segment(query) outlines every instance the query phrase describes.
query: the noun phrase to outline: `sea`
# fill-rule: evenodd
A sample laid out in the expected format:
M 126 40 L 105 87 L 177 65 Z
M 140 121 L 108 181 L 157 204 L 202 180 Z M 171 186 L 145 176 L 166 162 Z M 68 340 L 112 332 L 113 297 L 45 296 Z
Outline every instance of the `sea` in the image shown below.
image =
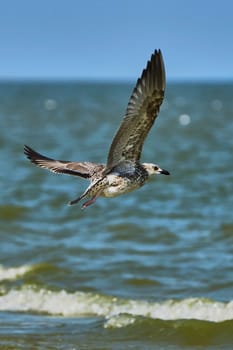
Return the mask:
M 171 176 L 157 175 L 139 190 L 114 198 L 98 198 L 95 204 L 82 211 L 81 204 L 67 206 L 68 201 L 77 198 L 86 188 L 89 182 L 77 177 L 55 174 L 31 164 L 23 153 L 24 143 L 49 157 L 62 160 L 105 162 L 112 139 L 123 117 L 135 82 L 85 81 L 1 81 L 0 86 L 0 269 L 0 350 L 119 350 L 136 349 L 155 350 L 233 350 L 233 121 L 233 82 L 169 82 L 159 116 L 150 132 L 143 149 L 142 162 L 152 162 L 169 171 Z

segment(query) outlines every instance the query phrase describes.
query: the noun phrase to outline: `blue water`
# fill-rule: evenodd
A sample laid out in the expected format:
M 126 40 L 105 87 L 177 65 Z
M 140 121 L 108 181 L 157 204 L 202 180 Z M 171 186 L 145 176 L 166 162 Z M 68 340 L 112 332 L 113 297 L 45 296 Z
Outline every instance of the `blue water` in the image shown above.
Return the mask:
M 233 116 L 232 83 L 171 83 L 167 85 L 166 97 L 159 116 L 145 144 L 141 161 L 157 163 L 171 172 L 171 176 L 157 176 L 139 190 L 113 199 L 99 198 L 94 205 L 82 211 L 79 204 L 72 207 L 66 205 L 68 201 L 81 194 L 88 185 L 84 180 L 64 175 L 56 175 L 32 165 L 23 154 L 23 145 L 27 144 L 49 157 L 67 160 L 105 162 L 109 146 L 124 113 L 133 84 L 109 83 L 0 83 L 0 144 L 1 148 L 0 215 L 1 258 L 0 263 L 0 342 L 4 349 L 226 349 L 232 349 L 233 289 L 233 226 L 232 213 L 233 205 L 232 188 Z

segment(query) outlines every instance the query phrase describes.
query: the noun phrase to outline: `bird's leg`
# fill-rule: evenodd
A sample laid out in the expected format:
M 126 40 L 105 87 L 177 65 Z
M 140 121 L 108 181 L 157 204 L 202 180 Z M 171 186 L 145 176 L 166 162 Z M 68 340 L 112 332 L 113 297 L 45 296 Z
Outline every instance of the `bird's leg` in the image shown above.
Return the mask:
M 89 187 L 83 194 L 76 199 L 73 200 L 68 202 L 68 205 L 73 205 L 77 203 L 88 195 L 89 189 Z
M 84 193 L 79 197 L 76 199 L 69 202 L 68 204 L 71 205 L 75 204 L 87 196 L 88 196 L 92 197 L 82 205 L 82 209 L 84 209 L 88 206 L 94 203 L 103 190 L 103 189 L 108 183 L 106 178 L 102 178 L 93 183 L 91 183 Z
M 88 206 L 92 204 L 96 201 L 97 195 L 92 197 L 90 197 L 92 198 L 87 201 L 82 205 L 82 209 L 84 209 Z M 76 199 L 68 202 L 68 205 L 73 205 L 77 203 L 86 196 L 81 196 Z
M 83 197 L 81 196 L 76 199 L 68 202 L 68 205 L 73 205 L 79 202 Z
M 68 202 L 68 205 L 73 205 L 77 203 L 84 198 L 89 195 L 89 187 L 81 196 L 74 200 Z M 98 192 L 82 205 L 82 209 L 84 209 L 88 206 L 94 203 L 97 198 L 99 194 L 99 192 Z
M 97 196 L 93 196 L 93 197 L 84 203 L 81 208 L 84 209 L 94 203 L 95 203 L 95 202 L 97 198 Z

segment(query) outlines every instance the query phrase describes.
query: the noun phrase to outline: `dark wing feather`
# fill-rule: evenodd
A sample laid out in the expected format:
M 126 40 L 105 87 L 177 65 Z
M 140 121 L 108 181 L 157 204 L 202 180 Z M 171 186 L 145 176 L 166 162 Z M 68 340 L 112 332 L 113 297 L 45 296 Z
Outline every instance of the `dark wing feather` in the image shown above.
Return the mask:
M 93 176 L 97 171 L 103 170 L 104 165 L 87 162 L 75 162 L 56 160 L 46 157 L 35 151 L 31 147 L 24 145 L 24 152 L 28 159 L 33 163 L 41 167 L 49 170 L 56 173 L 60 173 L 78 176 L 85 178 L 89 178 Z
M 140 158 L 144 141 L 158 114 L 164 96 L 165 86 L 165 70 L 162 55 L 160 50 L 155 50 L 147 64 L 147 68 L 143 70 L 141 77 L 138 80 L 129 101 L 125 116 L 114 138 L 109 151 L 107 162 L 107 167 L 106 172 L 117 164 L 122 161 L 128 160 L 136 163 Z

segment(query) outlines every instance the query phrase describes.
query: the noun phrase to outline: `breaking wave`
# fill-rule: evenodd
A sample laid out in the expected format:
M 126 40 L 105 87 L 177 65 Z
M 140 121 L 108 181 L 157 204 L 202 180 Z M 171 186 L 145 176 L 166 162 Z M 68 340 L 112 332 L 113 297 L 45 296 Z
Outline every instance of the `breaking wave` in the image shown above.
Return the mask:
M 37 289 L 30 286 L 25 286 L 19 290 L 10 290 L 6 293 L 0 296 L 0 311 L 14 311 L 27 312 L 46 313 L 52 315 L 61 315 L 67 317 L 81 316 L 104 317 L 107 319 L 104 327 L 121 327 L 135 322 L 137 316 L 153 319 L 169 320 L 192 319 L 215 322 L 220 322 L 233 319 L 233 301 L 227 303 L 198 298 L 192 298 L 180 300 L 171 300 L 160 302 L 152 302 L 140 300 L 133 300 L 113 297 L 96 293 L 88 293 L 79 291 L 71 293 L 64 290 L 58 291 L 54 291 L 43 289 Z
M 0 265 L 0 281 L 9 280 L 14 280 L 21 276 L 23 276 L 29 272 L 33 269 L 32 266 L 28 265 L 24 265 L 19 267 L 11 267 L 7 268 Z

